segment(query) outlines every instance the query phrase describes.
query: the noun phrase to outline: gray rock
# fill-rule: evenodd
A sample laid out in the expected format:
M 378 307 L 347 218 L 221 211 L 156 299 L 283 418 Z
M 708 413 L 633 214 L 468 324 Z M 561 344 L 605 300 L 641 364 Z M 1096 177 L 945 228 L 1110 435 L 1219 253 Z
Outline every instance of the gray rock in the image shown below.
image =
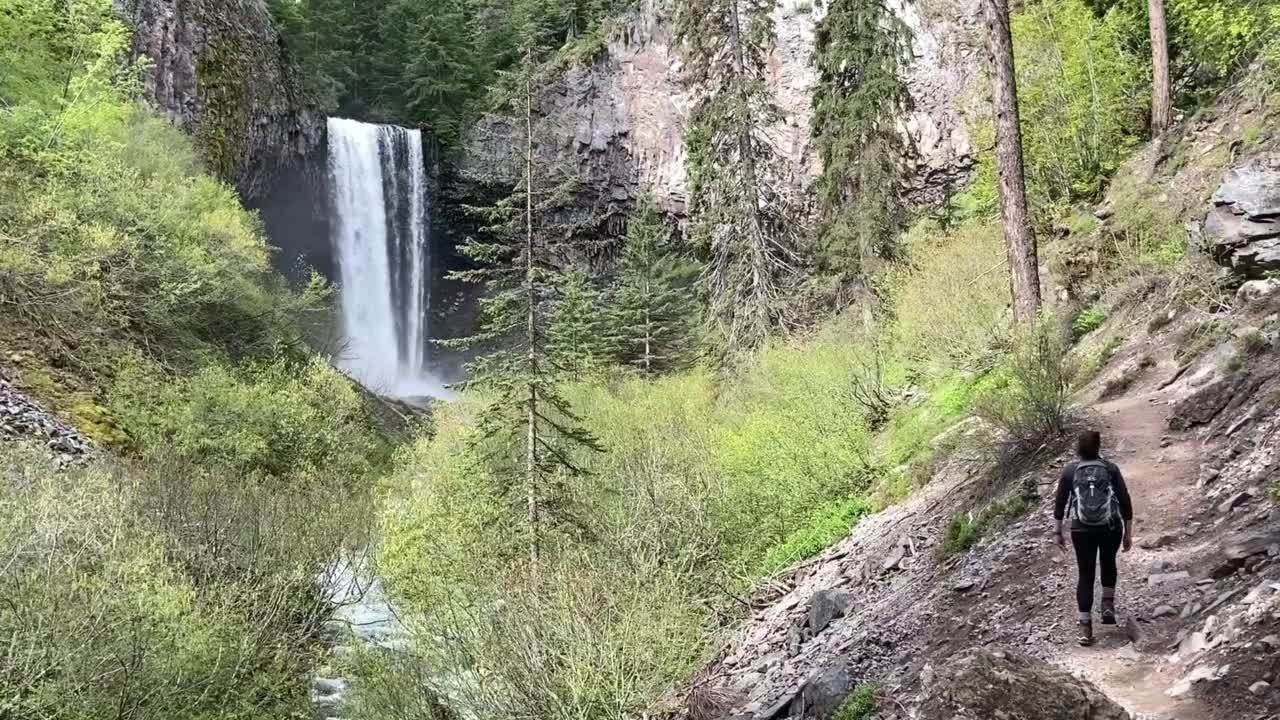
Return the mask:
M 1249 690 L 1252 694 L 1261 696 L 1267 693 L 1271 687 L 1270 683 L 1260 680 L 1250 685 Z
M 1221 679 L 1229 670 L 1229 666 L 1218 667 L 1210 665 L 1202 665 L 1195 668 L 1166 691 L 1167 695 L 1177 698 L 1188 694 L 1196 683 Z
M 1170 605 L 1161 605 L 1152 610 L 1152 617 L 1158 619 L 1168 617 L 1172 617 L 1178 614 L 1178 611 Z
M 834 620 L 844 616 L 852 604 L 852 596 L 847 592 L 840 590 L 823 590 L 814 594 L 806 618 L 806 628 L 809 637 L 814 637 L 821 633 Z
M 977 649 L 964 652 L 936 669 L 933 678 L 923 689 L 919 710 L 919 720 L 988 720 L 992 718 L 1034 718 L 1038 720 L 1130 720 L 1130 715 L 1091 684 L 1040 660 L 1008 652 Z
M 1148 577 L 1148 582 L 1149 586 L 1155 586 L 1178 582 L 1190 578 L 1190 573 L 1187 571 L 1176 571 L 1172 572 L 1153 574 Z
M 1260 280 L 1252 280 L 1244 282 L 1237 292 L 1237 299 L 1246 304 L 1268 299 L 1280 292 L 1280 279 L 1274 278 L 1268 278 Z
M 1270 530 L 1229 537 L 1220 547 L 1221 563 L 1214 569 L 1213 576 L 1217 578 L 1227 577 L 1241 568 L 1250 557 L 1268 552 L 1271 545 L 1280 542 L 1280 531 Z
M 1200 239 L 1205 251 L 1219 263 L 1229 267 L 1240 276 L 1262 280 L 1270 270 L 1280 269 L 1280 201 L 1280 171 L 1268 166 L 1267 161 L 1254 161 L 1229 172 L 1212 199 L 1214 205 L 1200 228 Z
M 244 197 L 259 197 L 272 187 L 281 171 L 300 169 L 322 141 L 325 119 L 303 88 L 301 75 L 291 66 L 282 40 L 262 0 L 241 0 L 230 10 L 219 0 L 115 0 L 133 30 L 132 56 L 150 59 L 141 87 L 147 100 L 182 129 L 195 136 L 226 138 L 215 148 L 206 149 L 222 156 L 206 158 L 209 165 L 240 190 Z
M 1139 547 L 1146 549 L 1160 549 L 1175 544 L 1179 539 L 1178 535 L 1170 533 L 1165 533 L 1153 538 L 1146 538 L 1138 543 Z
M 1248 489 L 1234 494 L 1227 499 L 1220 503 L 1217 509 L 1220 514 L 1225 514 L 1253 499 L 1253 495 Z
M 809 678 L 803 685 L 799 694 L 791 703 L 792 715 L 798 717 L 830 717 L 846 697 L 853 685 L 848 669 L 842 666 L 822 669 Z

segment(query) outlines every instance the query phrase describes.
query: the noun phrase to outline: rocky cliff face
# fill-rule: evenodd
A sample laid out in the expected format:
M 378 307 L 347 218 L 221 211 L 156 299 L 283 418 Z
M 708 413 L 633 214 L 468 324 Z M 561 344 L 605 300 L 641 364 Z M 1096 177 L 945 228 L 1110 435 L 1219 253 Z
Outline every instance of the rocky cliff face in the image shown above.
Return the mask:
M 630 21 L 612 37 L 598 59 L 590 65 L 573 67 L 541 98 L 545 160 L 574 168 L 588 190 L 599 218 L 618 213 L 641 188 L 651 189 L 669 212 L 682 213 L 687 195 L 683 134 L 692 100 L 680 81 L 682 58 L 672 36 L 670 12 L 665 0 L 645 0 Z M 938 202 L 952 186 L 967 179 L 974 155 L 965 120 L 965 106 L 973 100 L 979 69 L 978 4 L 972 0 L 901 0 L 892 6 L 914 32 L 914 61 L 906 74 L 914 105 L 898 122 L 914 148 L 909 183 L 921 202 Z M 770 133 L 801 173 L 812 176 L 821 170 L 810 141 L 811 99 L 818 78 L 810 62 L 815 27 L 823 11 L 807 0 L 784 0 L 775 14 L 777 42 L 770 57 L 770 84 L 785 117 Z M 512 183 L 518 173 L 512 151 L 520 129 L 511 119 L 493 114 L 482 121 L 467 136 L 457 172 L 461 181 L 491 185 Z
M 213 171 L 238 187 L 246 199 L 261 198 L 282 172 L 301 169 L 307 156 L 320 145 L 325 121 L 305 94 L 298 75 L 292 67 L 263 0 L 116 0 L 116 8 L 134 29 L 133 55 L 149 62 L 144 77 L 144 92 L 150 103 L 197 139 Z

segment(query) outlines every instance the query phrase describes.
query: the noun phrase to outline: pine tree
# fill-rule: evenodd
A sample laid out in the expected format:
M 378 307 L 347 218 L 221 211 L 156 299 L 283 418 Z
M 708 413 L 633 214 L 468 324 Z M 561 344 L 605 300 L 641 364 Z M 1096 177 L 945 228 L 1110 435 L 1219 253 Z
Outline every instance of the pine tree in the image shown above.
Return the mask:
M 648 375 L 679 366 L 690 356 L 697 306 L 692 290 L 697 270 L 694 266 L 670 251 L 668 229 L 660 216 L 652 197 L 644 196 L 630 217 L 620 270 L 620 283 L 609 313 L 610 343 L 617 362 L 635 366 Z
M 1170 128 L 1172 120 L 1168 34 L 1163 0 L 1148 0 L 1149 33 L 1152 51 L 1152 114 L 1151 123 L 1153 136 L 1158 137 Z
M 531 569 L 536 573 L 549 525 L 576 522 L 564 479 L 585 472 L 573 457 L 576 450 L 603 451 L 601 444 L 581 423 L 557 385 L 559 377 L 546 345 L 547 317 L 541 308 L 553 294 L 556 275 L 548 263 L 563 236 L 552 220 L 562 198 L 560 176 L 540 161 L 535 134 L 535 106 L 542 57 L 536 31 L 525 35 L 524 59 L 513 79 L 520 92 L 515 102 L 523 120 L 522 156 L 524 173 L 510 195 L 485 212 L 490 222 L 486 238 L 469 238 L 463 250 L 480 267 L 452 274 L 455 279 L 485 283 L 486 295 L 481 302 L 481 328 L 478 335 L 456 344 L 494 343 L 500 348 L 470 365 L 468 384 L 488 388 L 495 398 L 479 416 L 479 435 L 473 451 L 495 442 L 503 449 L 520 448 L 520 460 L 512 463 L 508 452 L 495 457 L 493 470 L 504 491 L 522 498 Z
M 691 236 L 709 258 L 704 278 L 712 316 L 723 330 L 729 348 L 750 350 L 761 345 L 773 329 L 785 324 L 785 294 L 798 276 L 802 214 L 795 207 L 792 176 L 786 160 L 771 143 L 763 131 L 781 117 L 767 87 L 768 54 L 773 42 L 772 14 L 777 0 L 687 0 L 676 7 L 676 33 L 686 50 L 685 81 L 701 96 L 693 108 L 685 141 L 689 154 Z
M 585 274 L 574 268 L 560 274 L 558 286 L 558 300 L 551 315 L 547 335 L 546 350 L 555 367 L 577 380 L 599 366 L 607 356 L 607 348 L 603 330 L 598 294 Z
M 819 78 L 814 97 L 813 135 L 822 160 L 823 173 L 817 183 L 820 218 L 819 235 L 823 261 L 835 270 L 867 274 L 870 259 L 891 259 L 896 253 L 895 240 L 907 216 L 898 162 L 908 153 L 906 145 L 894 122 L 910 99 L 900 71 L 911 49 L 910 29 L 880 0 L 832 0 L 827 15 L 819 22 L 815 34 L 814 62 Z
M 1028 209 L 1010 19 L 1007 0 L 982 0 L 987 29 L 986 39 L 990 66 L 993 118 L 996 145 L 997 185 L 1003 232 L 1005 237 L 1015 320 L 1027 326 L 1034 324 L 1041 301 L 1037 246 Z

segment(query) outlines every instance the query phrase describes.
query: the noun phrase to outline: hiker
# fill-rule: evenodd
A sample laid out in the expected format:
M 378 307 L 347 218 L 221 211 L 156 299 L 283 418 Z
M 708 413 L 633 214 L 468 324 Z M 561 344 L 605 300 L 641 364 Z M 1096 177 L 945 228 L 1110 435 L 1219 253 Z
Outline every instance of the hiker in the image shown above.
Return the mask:
M 1103 624 L 1116 624 L 1115 593 L 1118 573 L 1116 560 L 1118 551 L 1128 552 L 1132 548 L 1133 516 L 1131 499 L 1119 468 L 1115 464 L 1100 457 L 1101 437 L 1099 432 L 1090 430 L 1079 434 L 1077 449 L 1080 460 L 1064 467 L 1058 479 L 1054 515 L 1057 546 L 1065 550 L 1064 519 L 1071 520 L 1071 541 L 1074 548 L 1078 567 L 1077 598 L 1081 645 L 1088 646 L 1093 643 L 1092 611 L 1094 594 L 1095 570 L 1100 561 L 1102 589 L 1101 616 Z

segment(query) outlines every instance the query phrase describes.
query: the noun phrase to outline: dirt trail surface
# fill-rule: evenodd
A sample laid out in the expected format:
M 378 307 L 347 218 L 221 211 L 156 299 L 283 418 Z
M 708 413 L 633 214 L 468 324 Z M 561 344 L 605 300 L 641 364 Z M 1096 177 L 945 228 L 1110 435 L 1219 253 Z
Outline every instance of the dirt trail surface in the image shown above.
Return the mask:
M 997 646 L 1046 660 L 1092 682 L 1139 720 L 1255 720 L 1280 716 L 1275 674 L 1280 663 L 1280 514 L 1263 490 L 1280 465 L 1280 416 L 1276 413 L 1278 357 L 1271 355 L 1226 376 L 1219 372 L 1220 359 L 1210 352 L 1191 368 L 1176 364 L 1166 336 L 1132 340 L 1083 399 L 1091 423 L 1104 431 L 1105 454 L 1122 468 L 1135 501 L 1137 545 L 1121 558 L 1118 627 L 1096 625 L 1098 644 L 1084 649 L 1075 644 L 1075 557 L 1052 544 L 1052 494 L 1058 472 L 1071 458 L 1066 449 L 1028 464 L 1025 476 L 997 479 L 980 452 L 955 451 L 911 500 L 865 519 L 846 540 L 774 580 L 761 594 L 758 611 L 733 633 L 720 657 L 696 678 L 683 705 L 694 716 L 761 720 L 829 714 L 854 684 L 877 681 L 886 695 L 881 718 L 910 717 L 924 677 L 949 658 L 976 646 Z M 1038 486 L 1038 505 L 1019 517 L 999 519 L 971 550 L 950 555 L 939 550 L 946 525 L 956 512 L 979 511 L 995 499 L 1025 486 Z M 1101 400 L 1098 395 L 1118 385 L 1127 389 L 1117 398 Z

